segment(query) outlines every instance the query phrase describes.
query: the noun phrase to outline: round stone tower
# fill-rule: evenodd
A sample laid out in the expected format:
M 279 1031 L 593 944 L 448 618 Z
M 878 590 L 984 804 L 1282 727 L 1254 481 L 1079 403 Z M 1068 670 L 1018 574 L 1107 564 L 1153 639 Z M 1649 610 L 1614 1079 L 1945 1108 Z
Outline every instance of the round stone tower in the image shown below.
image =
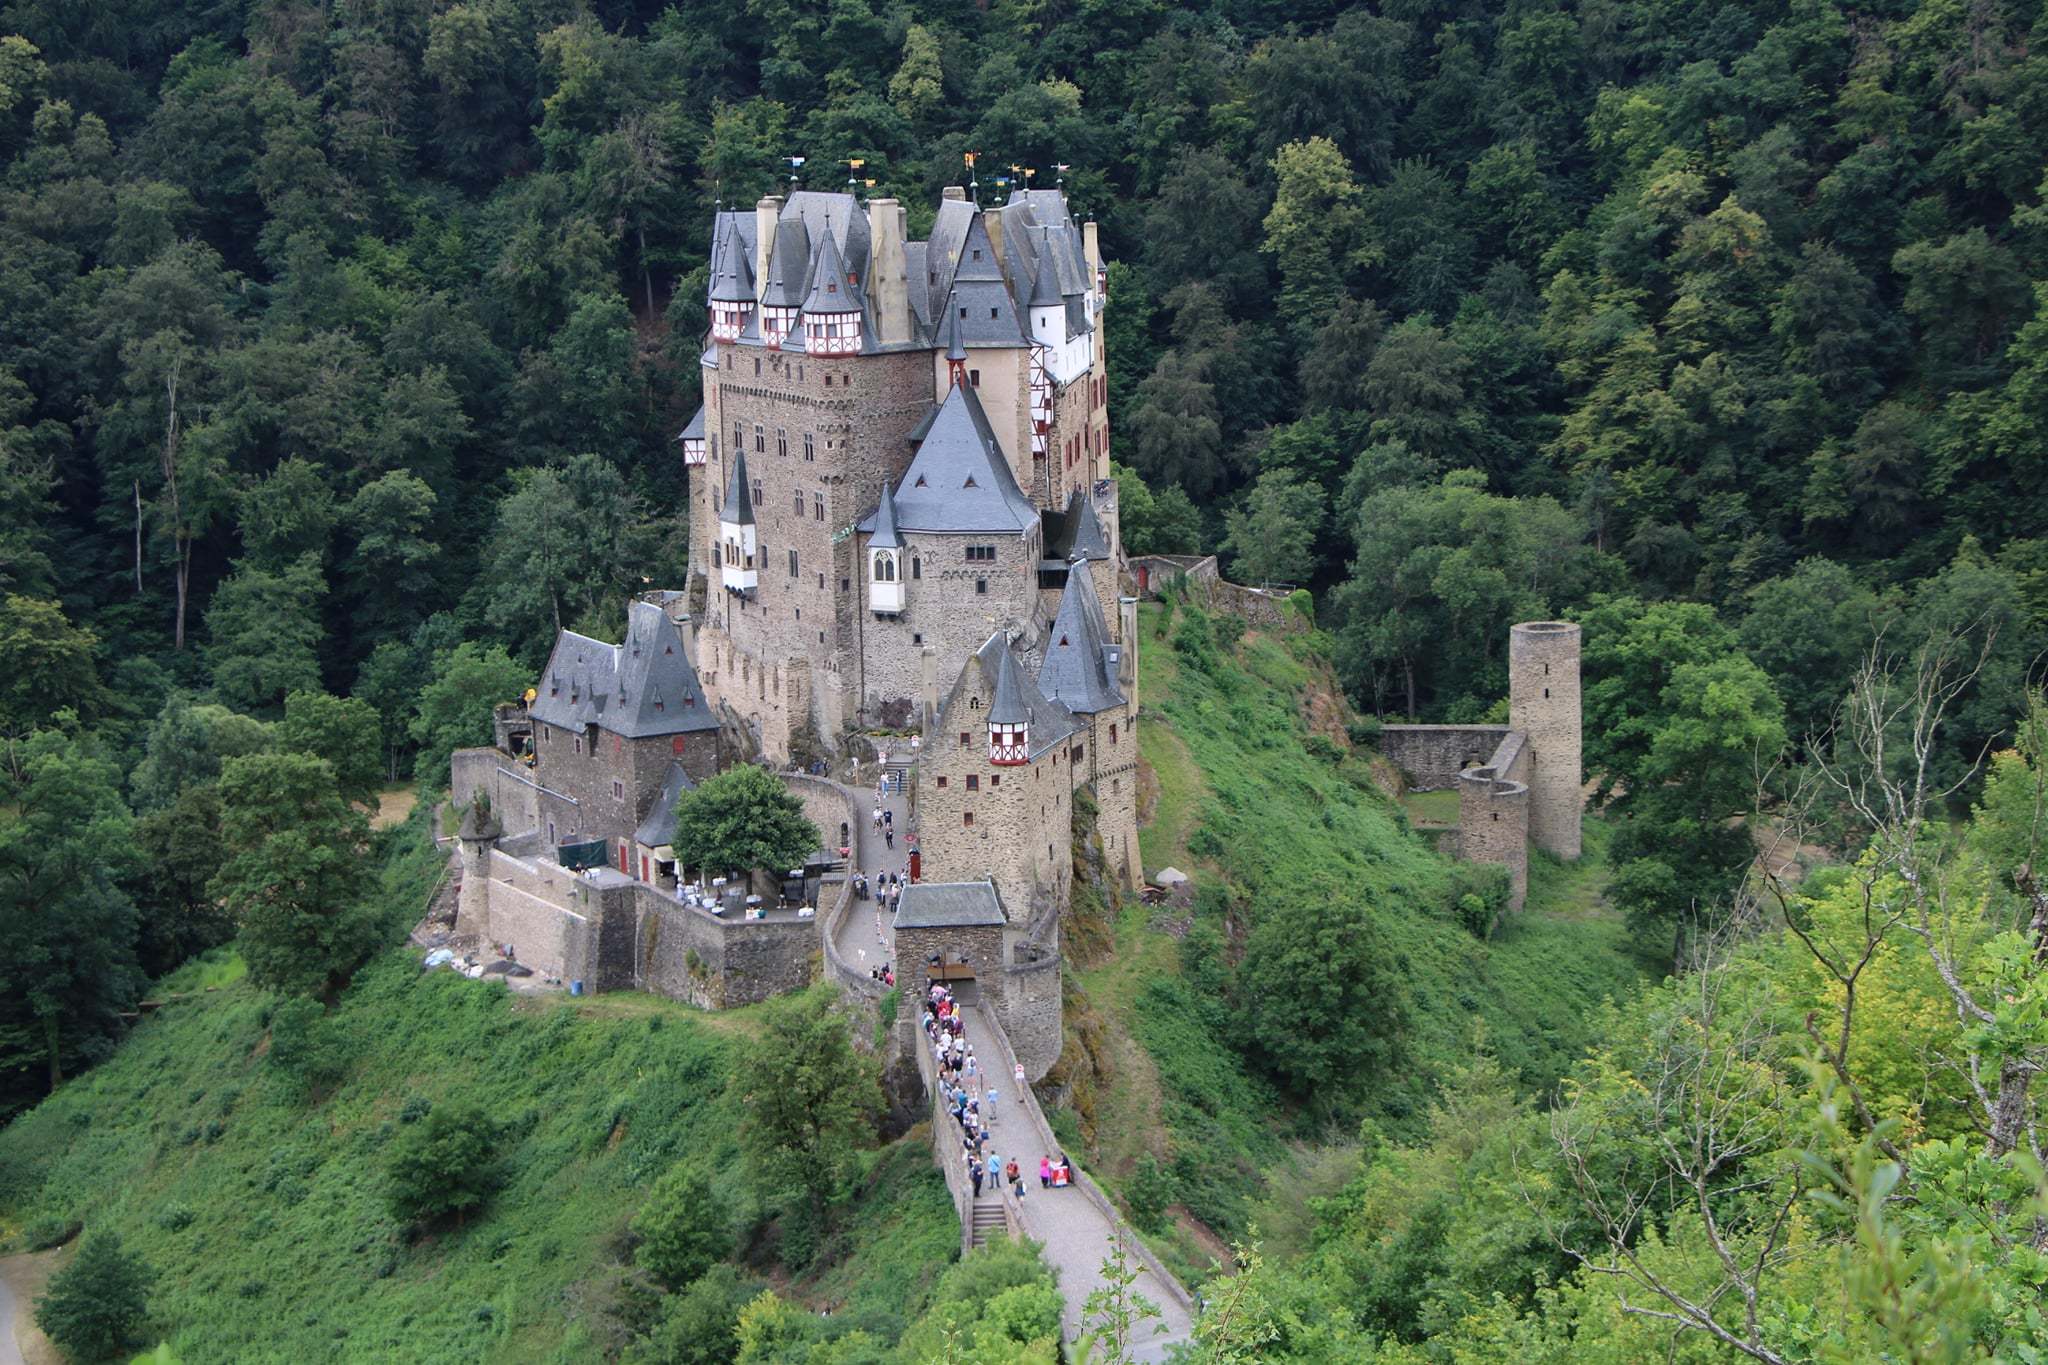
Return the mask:
M 1533 755 L 1528 804 L 1528 831 L 1535 845 L 1561 858 L 1576 859 L 1581 853 L 1582 765 L 1581 753 L 1580 626 L 1567 621 L 1523 622 L 1512 627 L 1509 654 L 1511 727 L 1525 734 Z

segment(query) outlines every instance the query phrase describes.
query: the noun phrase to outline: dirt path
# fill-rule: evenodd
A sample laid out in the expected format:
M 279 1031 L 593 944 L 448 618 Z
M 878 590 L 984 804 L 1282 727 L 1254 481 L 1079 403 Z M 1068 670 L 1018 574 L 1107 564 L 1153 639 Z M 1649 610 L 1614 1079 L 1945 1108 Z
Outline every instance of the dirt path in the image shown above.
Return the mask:
M 59 1250 L 0 1258 L 0 1365 L 62 1365 L 62 1355 L 33 1322 L 33 1305 L 64 1253 Z

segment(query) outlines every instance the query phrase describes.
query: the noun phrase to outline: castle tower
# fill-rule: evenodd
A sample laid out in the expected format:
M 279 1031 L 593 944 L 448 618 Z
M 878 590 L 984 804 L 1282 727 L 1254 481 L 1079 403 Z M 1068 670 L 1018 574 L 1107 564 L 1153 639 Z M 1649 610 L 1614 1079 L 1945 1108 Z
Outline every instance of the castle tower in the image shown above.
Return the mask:
M 1527 819 L 1529 836 L 1537 846 L 1560 858 L 1575 859 L 1581 854 L 1582 748 L 1580 673 L 1581 628 L 1572 622 L 1547 621 L 1516 624 L 1511 631 L 1509 658 L 1510 686 L 1510 727 L 1525 734 L 1533 752 Z
M 503 830 L 486 794 L 478 790 L 460 822 L 457 839 L 460 851 L 461 885 L 458 897 L 455 932 L 460 936 L 488 940 L 490 936 L 489 911 L 489 875 L 491 855 Z

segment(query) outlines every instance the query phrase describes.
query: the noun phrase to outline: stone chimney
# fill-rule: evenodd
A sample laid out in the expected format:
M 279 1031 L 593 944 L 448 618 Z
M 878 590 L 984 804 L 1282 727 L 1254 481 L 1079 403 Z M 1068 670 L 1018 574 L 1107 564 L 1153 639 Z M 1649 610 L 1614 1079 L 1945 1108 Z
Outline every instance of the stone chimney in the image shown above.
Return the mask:
M 955 184 L 944 186 L 942 199 L 952 201 L 965 201 L 967 196 L 965 187 Z
M 1098 224 L 1092 219 L 1082 224 L 1085 261 L 1090 272 L 1090 285 L 1092 289 L 1094 279 L 1099 276 L 1102 266 L 1102 260 L 1099 243 Z
M 769 266 L 783 200 L 778 196 L 769 195 L 759 200 L 756 207 L 757 258 L 754 271 L 758 300 L 763 296 L 769 276 Z
M 990 210 L 983 210 L 981 217 L 992 246 L 995 265 L 1007 278 L 1006 257 L 1004 247 L 1004 219 L 1001 213 Z M 1031 283 L 1028 279 L 1014 282 L 1013 291 L 1020 300 L 1029 298 Z
M 870 257 L 866 287 L 875 314 L 878 343 L 885 345 L 910 341 L 905 241 L 908 213 L 893 197 L 871 200 L 867 206 L 870 225 Z

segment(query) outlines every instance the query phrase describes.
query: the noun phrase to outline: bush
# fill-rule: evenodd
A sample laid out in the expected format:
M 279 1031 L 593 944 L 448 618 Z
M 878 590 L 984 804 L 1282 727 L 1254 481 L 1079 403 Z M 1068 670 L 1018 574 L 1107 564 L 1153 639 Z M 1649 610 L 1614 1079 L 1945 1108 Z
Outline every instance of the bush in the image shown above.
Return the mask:
M 1126 1199 L 1134 1224 L 1144 1231 L 1157 1233 L 1164 1225 L 1166 1208 L 1173 1198 L 1173 1184 L 1170 1172 L 1148 1153 L 1139 1159 L 1126 1191 Z
M 660 1321 L 627 1352 L 623 1358 L 630 1365 L 730 1365 L 738 1350 L 737 1328 L 740 1312 L 759 1291 L 732 1266 L 723 1264 L 714 1266 L 683 1291 L 665 1300 Z
M 400 1220 L 427 1222 L 453 1214 L 463 1216 L 484 1203 L 498 1172 L 499 1126 L 477 1106 L 467 1104 L 446 1104 L 434 1107 L 423 1119 L 400 1130 L 387 1161 L 388 1203 Z
M 1377 746 L 1382 734 L 1384 723 L 1376 716 L 1355 718 L 1347 724 L 1347 734 L 1353 744 L 1359 746 Z
M 636 1261 L 670 1289 L 679 1289 L 692 1283 L 732 1252 L 731 1210 L 702 1172 L 679 1163 L 658 1180 L 632 1221 L 632 1230 L 641 1239 L 635 1254 Z
M 293 1092 L 302 1096 L 325 1089 L 339 1079 L 346 1069 L 345 1058 L 327 1023 L 325 1009 L 316 999 L 296 997 L 278 1003 L 270 1022 L 271 1044 L 267 1060 Z
M 47 1293 L 36 1303 L 36 1323 L 68 1356 L 85 1361 L 105 1358 L 131 1342 L 146 1319 L 148 1293 L 153 1274 L 139 1258 L 126 1253 L 113 1233 L 100 1233 L 86 1240 L 75 1257 L 52 1277 Z
M 78 1220 L 48 1215 L 29 1220 L 21 1233 L 24 1250 L 31 1252 L 43 1251 L 70 1241 L 80 1230 L 82 1225 Z
M 1344 756 L 1344 752 L 1335 742 L 1320 734 L 1311 734 L 1304 739 L 1303 746 L 1306 752 L 1316 758 L 1330 762 L 1340 761 Z
M 1510 873 L 1507 868 L 1494 864 L 1459 863 L 1454 865 L 1446 890 L 1446 899 L 1448 912 L 1468 931 L 1480 938 L 1488 937 L 1506 906 L 1512 890 Z

